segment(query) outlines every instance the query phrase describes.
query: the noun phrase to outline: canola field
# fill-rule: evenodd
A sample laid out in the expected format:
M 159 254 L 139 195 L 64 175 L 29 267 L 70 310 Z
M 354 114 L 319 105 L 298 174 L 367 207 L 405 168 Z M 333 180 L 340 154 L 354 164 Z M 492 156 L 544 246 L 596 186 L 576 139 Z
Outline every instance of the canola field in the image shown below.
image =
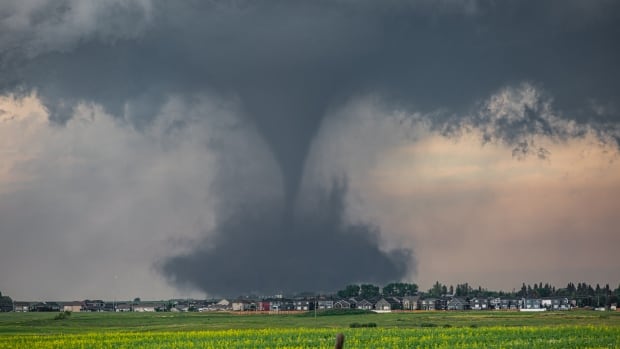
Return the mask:
M 462 328 L 382 329 L 378 328 L 356 329 L 344 329 L 345 339 L 345 348 L 520 348 L 526 349 L 545 348 L 620 348 L 620 332 L 618 328 L 586 326 L 581 327 L 567 326 L 563 327 L 508 327 Z M 95 349 L 112 348 L 248 348 L 299 348 L 332 348 L 336 331 L 332 329 L 301 329 L 253 329 L 175 332 L 109 332 L 99 333 L 40 335 L 17 335 L 3 336 L 0 341 L 0 348 L 91 348 Z
M 0 318 L 0 348 L 239 348 L 333 348 L 336 333 L 345 333 L 345 349 L 363 348 L 620 348 L 620 318 L 617 314 L 573 313 L 535 315 L 509 314 L 493 314 L 489 312 L 476 314 L 467 313 L 391 314 L 353 316 L 334 316 L 315 319 L 305 316 L 262 316 L 258 315 L 242 316 L 220 315 L 102 314 L 74 314 L 69 320 L 55 321 L 47 314 L 3 314 Z M 350 328 L 350 321 L 362 322 L 371 320 L 378 326 L 370 328 Z

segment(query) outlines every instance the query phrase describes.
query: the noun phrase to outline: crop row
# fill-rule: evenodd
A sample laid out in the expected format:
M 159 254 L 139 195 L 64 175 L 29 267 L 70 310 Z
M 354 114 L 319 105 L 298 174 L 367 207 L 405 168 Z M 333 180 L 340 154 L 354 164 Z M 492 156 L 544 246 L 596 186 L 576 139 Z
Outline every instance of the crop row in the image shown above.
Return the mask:
M 343 329 L 346 339 L 344 348 L 525 348 L 529 349 L 544 348 L 620 348 L 620 328 L 615 327 L 575 326 L 565 327 L 507 327 L 389 329 L 372 328 Z M 100 333 L 3 336 L 0 341 L 0 348 L 92 348 L 96 349 L 111 348 L 281 348 L 332 348 L 336 330 L 300 328 L 302 329 L 266 329 L 174 332 L 110 332 Z

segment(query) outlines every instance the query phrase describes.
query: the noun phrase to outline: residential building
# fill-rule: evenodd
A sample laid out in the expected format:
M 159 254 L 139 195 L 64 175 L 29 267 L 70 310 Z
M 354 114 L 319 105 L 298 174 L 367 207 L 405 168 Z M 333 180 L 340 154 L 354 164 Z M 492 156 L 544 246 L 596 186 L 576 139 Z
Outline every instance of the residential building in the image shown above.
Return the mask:
M 465 299 L 458 297 L 454 297 L 447 301 L 446 305 L 446 309 L 449 310 L 465 310 L 469 308 L 469 304 L 468 303 Z
M 402 298 L 402 306 L 403 310 L 417 310 L 418 308 L 418 304 L 420 297 L 421 296 L 406 296 Z
M 488 310 L 490 307 L 490 303 L 488 299 L 486 298 L 482 298 L 476 297 L 471 299 L 470 298 L 469 304 L 471 309 L 474 310 Z
M 82 311 L 83 305 L 83 303 L 79 301 L 74 301 L 72 302 L 66 302 L 62 304 L 62 310 L 65 311 L 74 312 L 78 312 Z

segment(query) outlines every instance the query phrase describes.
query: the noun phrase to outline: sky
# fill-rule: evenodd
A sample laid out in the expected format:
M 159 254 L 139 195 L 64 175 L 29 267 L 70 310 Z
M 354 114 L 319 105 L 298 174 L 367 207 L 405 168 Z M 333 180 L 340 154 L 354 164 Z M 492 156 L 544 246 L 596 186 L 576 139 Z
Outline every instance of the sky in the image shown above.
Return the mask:
M 526 283 L 548 282 L 562 288 L 570 281 L 618 285 L 620 276 L 616 254 L 620 241 L 620 65 L 620 5 L 612 1 L 344 1 L 282 1 L 42 0 L 6 0 L 0 8 L 0 292 L 18 300 L 145 299 L 263 295 L 309 291 L 332 292 L 352 283 L 416 282 L 424 291 L 436 281 L 510 291 Z

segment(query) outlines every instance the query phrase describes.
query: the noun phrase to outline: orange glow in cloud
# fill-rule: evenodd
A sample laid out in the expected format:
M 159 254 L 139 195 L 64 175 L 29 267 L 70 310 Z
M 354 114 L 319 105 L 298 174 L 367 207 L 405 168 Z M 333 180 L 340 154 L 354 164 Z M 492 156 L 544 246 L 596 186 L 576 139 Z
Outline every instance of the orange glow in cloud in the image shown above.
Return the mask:
M 538 282 L 533 277 L 563 285 L 573 277 L 599 282 L 615 268 L 617 248 L 620 244 L 620 217 L 616 214 L 620 203 L 620 164 L 617 149 L 600 143 L 592 135 L 557 143 L 540 137 L 537 141 L 551 152 L 549 159 L 541 160 L 534 156 L 519 161 L 512 157 L 510 148 L 499 144 L 481 145 L 479 134 L 469 133 L 456 140 L 430 134 L 414 144 L 407 144 L 389 151 L 365 182 L 378 198 L 376 207 L 381 213 L 383 227 L 398 234 L 399 243 L 414 244 L 418 263 L 417 276 L 411 277 L 428 287 L 436 280 L 447 282 L 477 282 L 483 286 L 508 289 L 513 284 L 522 281 Z
M 0 96 L 0 188 L 0 192 L 11 190 L 30 179 L 18 168 L 36 158 L 42 144 L 37 144 L 31 141 L 38 139 L 44 131 L 47 120 L 45 110 L 36 96 L 32 95 L 24 98 L 17 98 L 13 96 Z

